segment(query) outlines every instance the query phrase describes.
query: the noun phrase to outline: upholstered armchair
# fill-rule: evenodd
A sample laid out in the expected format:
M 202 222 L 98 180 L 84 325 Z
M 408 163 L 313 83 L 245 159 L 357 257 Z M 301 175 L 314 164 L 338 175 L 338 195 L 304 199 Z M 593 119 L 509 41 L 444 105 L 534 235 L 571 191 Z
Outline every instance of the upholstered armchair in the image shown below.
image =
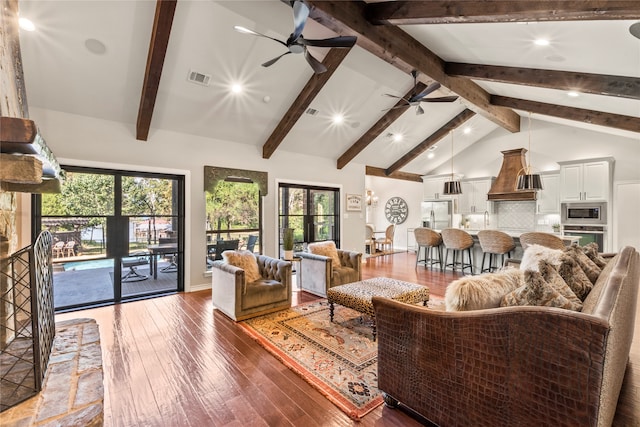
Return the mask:
M 288 308 L 291 306 L 292 299 L 291 276 L 291 262 L 281 260 L 245 251 L 227 251 L 223 253 L 224 261 L 220 260 L 212 262 L 212 302 L 214 306 L 235 321 L 239 321 L 252 317 Z
M 333 241 L 313 243 L 308 245 L 308 252 L 296 253 L 301 259 L 301 270 L 300 285 L 301 289 L 308 292 L 319 296 L 326 297 L 328 289 L 335 286 L 362 280 L 361 264 L 362 258 L 362 253 L 351 251 L 337 249 Z

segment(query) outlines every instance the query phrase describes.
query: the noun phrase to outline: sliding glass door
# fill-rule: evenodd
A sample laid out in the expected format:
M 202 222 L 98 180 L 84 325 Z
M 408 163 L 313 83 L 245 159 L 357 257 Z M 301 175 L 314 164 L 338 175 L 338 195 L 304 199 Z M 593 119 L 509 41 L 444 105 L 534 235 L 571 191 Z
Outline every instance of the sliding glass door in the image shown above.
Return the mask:
M 295 251 L 304 250 L 306 244 L 314 242 L 332 240 L 340 247 L 340 214 L 340 199 L 339 188 L 321 187 L 281 183 L 279 187 L 279 228 L 294 228 Z
M 67 175 L 60 194 L 34 195 L 34 231 L 49 230 L 54 238 L 53 260 L 54 266 L 54 302 L 56 310 L 68 310 L 183 290 L 184 177 L 178 176 L 70 167 L 65 167 Z

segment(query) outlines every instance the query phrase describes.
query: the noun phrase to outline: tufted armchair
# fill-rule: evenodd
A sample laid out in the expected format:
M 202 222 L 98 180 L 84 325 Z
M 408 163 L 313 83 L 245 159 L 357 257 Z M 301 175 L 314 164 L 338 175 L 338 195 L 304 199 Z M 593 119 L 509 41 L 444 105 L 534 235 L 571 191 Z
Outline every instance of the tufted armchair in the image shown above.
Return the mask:
M 359 281 L 362 279 L 361 265 L 362 259 L 362 253 L 351 251 L 336 249 L 334 242 L 321 242 L 307 245 L 309 252 L 296 253 L 301 259 L 301 289 L 319 296 L 326 297 L 327 290 L 332 287 L 348 283 Z
M 259 277 L 254 281 L 247 280 L 249 268 L 242 268 L 220 260 L 212 262 L 212 302 L 214 306 L 234 320 L 238 321 L 291 307 L 292 298 L 291 277 L 291 263 L 262 255 L 254 255 L 249 252 L 245 251 L 250 256 L 254 256 L 257 263 Z

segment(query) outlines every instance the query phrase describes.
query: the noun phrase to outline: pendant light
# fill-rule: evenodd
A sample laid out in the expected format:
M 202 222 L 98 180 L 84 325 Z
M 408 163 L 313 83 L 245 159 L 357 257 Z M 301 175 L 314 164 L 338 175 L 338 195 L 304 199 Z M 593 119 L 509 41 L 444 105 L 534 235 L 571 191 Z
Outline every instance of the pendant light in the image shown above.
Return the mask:
M 528 158 L 527 165 L 522 169 L 518 172 L 517 183 L 517 190 L 533 190 L 535 191 L 543 189 L 542 181 L 540 175 L 533 173 L 533 169 L 530 163 L 531 151 L 531 112 L 529 112 L 528 123 L 528 143 L 529 147 L 528 152 Z
M 453 152 L 454 154 L 453 145 L 453 130 L 450 131 L 451 137 L 451 180 L 444 183 L 444 187 L 443 194 L 446 195 L 455 195 L 462 194 L 461 184 L 459 180 L 454 180 L 453 163 Z

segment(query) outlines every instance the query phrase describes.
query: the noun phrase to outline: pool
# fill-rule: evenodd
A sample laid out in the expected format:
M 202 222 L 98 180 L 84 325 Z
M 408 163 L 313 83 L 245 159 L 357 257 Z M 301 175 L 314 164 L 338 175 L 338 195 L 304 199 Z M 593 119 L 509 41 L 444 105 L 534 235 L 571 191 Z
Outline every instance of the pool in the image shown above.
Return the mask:
M 99 259 L 95 260 L 91 260 L 74 262 L 68 262 L 63 264 L 64 271 L 82 270 L 86 270 L 104 268 L 113 268 L 113 259 Z

